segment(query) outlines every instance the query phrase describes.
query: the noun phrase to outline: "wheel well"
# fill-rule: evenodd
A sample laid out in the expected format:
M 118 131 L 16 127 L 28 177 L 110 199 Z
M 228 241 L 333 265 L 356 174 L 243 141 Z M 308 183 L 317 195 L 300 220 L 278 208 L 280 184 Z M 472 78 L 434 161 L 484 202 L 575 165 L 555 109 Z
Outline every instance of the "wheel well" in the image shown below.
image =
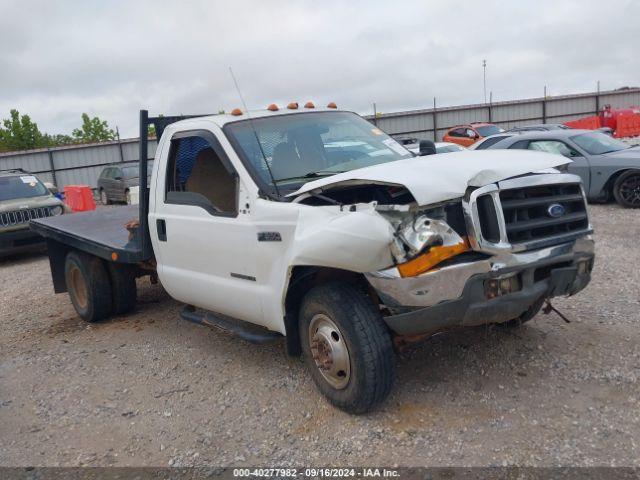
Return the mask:
M 371 288 L 363 274 L 350 271 L 327 267 L 305 266 L 295 266 L 291 271 L 289 283 L 285 300 L 285 315 L 286 341 L 287 353 L 291 356 L 299 356 L 301 352 L 298 323 L 298 313 L 303 299 L 307 292 L 316 286 L 334 281 L 340 281 L 356 285 L 371 295 L 375 296 L 375 292 Z
M 604 185 L 602 190 L 601 195 L 606 195 L 609 199 L 613 194 L 613 188 L 616 181 L 621 175 L 631 170 L 638 170 L 640 173 L 640 170 L 633 168 L 628 168 L 617 171 L 611 175 Z

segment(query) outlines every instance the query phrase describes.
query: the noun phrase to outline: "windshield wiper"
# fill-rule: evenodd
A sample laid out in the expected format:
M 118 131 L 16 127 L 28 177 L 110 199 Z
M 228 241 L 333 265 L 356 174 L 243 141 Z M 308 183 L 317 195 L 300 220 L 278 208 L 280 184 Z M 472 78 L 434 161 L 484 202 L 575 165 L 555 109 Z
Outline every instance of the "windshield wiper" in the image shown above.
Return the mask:
M 324 176 L 334 175 L 335 174 L 344 173 L 344 171 L 340 171 L 320 170 L 321 171 L 310 172 L 304 175 L 297 176 L 284 178 L 275 180 L 277 184 L 281 182 L 299 179 L 316 178 Z

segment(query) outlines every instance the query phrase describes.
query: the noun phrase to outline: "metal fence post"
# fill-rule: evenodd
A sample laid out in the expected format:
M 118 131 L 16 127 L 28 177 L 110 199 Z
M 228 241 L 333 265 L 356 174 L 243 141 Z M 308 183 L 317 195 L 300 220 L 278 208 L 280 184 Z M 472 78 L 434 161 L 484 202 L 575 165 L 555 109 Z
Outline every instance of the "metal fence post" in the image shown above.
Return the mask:
M 489 101 L 488 108 L 488 122 L 491 123 L 492 123 L 493 119 L 492 110 L 492 91 L 490 91 Z
M 52 177 L 53 184 L 57 186 L 57 182 L 56 173 L 53 156 L 53 153 L 49 147 L 47 147 L 47 151 L 48 155 L 50 169 Z
M 116 131 L 117 139 L 120 155 L 120 161 L 123 162 L 124 162 L 124 157 L 122 145 L 118 127 L 116 125 Z
M 542 101 L 542 122 L 543 124 L 546 123 L 546 105 L 547 89 L 545 85 L 544 88 L 544 95 Z
M 436 142 L 437 140 L 437 112 L 436 101 L 436 97 L 434 97 L 433 100 L 432 122 L 433 124 L 433 141 Z

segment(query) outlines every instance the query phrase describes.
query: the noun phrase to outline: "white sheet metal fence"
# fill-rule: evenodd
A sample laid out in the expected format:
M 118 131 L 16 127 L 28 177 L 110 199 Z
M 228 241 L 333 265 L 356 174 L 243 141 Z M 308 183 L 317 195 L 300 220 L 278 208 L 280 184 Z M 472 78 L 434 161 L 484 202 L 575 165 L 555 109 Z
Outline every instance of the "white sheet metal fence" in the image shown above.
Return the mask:
M 450 107 L 440 107 L 400 112 L 386 113 L 365 117 L 384 131 L 396 137 L 412 137 L 440 141 L 445 132 L 451 127 L 472 122 L 492 122 L 506 129 L 517 126 L 540 123 L 561 123 L 587 116 L 595 115 L 606 103 L 618 108 L 640 105 L 640 88 L 549 97 Z
M 446 130 L 455 125 L 478 121 L 494 122 L 504 128 L 535 123 L 560 123 L 594 114 L 605 104 L 610 104 L 614 107 L 627 107 L 640 104 L 640 88 L 632 89 L 500 102 L 495 103 L 436 108 L 382 114 L 376 117 L 366 117 L 386 132 L 397 137 L 408 136 L 423 139 L 441 139 Z M 99 174 L 106 165 L 133 163 L 138 161 L 138 138 L 119 141 L 5 153 L 0 153 L 0 169 L 22 168 L 38 175 L 42 180 L 54 183 L 61 189 L 70 184 L 84 184 L 95 188 Z M 154 140 L 149 142 L 148 157 L 152 161 L 158 143 Z
M 139 139 L 127 139 L 125 140 L 94 144 L 76 145 L 46 149 L 48 148 L 15 152 L 0 153 L 0 170 L 20 168 L 36 174 L 43 182 L 52 182 L 61 189 L 68 185 L 89 185 L 95 189 L 98 177 L 105 166 L 133 164 L 139 160 Z M 155 155 L 157 140 L 150 140 L 148 150 L 148 160 L 152 160 Z

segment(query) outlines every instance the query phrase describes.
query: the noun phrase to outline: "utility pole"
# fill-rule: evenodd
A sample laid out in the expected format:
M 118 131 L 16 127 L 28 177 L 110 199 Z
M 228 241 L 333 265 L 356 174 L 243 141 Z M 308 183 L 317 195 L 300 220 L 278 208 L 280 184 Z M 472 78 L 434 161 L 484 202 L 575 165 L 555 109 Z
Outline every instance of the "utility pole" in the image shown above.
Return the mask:
M 483 71 L 483 80 L 484 100 L 485 105 L 487 102 L 486 81 L 486 63 L 487 65 L 486 59 L 483 59 L 482 63 Z

